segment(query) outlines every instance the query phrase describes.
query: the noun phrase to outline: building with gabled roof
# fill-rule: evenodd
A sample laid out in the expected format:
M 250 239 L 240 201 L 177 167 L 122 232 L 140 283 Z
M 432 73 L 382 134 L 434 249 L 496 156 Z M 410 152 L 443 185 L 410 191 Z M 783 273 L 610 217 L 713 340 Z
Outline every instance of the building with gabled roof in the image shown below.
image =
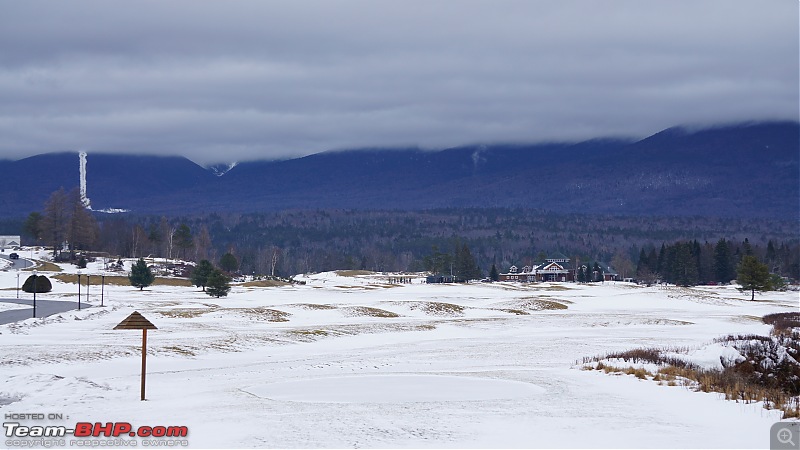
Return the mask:
M 21 244 L 21 237 L 17 235 L 0 235 L 0 249 L 5 250 L 6 248 L 10 248 L 19 247 Z
M 557 253 L 547 258 L 544 263 L 536 263 L 524 266 L 521 271 L 514 265 L 510 267 L 508 272 L 499 274 L 499 281 L 539 282 L 543 281 L 558 282 L 570 282 L 575 280 L 575 273 L 569 258 L 561 253 Z
M 542 264 L 536 269 L 537 281 L 564 282 L 571 282 L 575 280 L 575 271 L 568 259 L 564 260 L 564 258 L 552 259 L 548 259 L 546 263 Z
M 526 265 L 520 270 L 517 266 L 513 265 L 509 268 L 508 272 L 499 274 L 499 281 L 536 282 L 573 282 L 577 280 L 576 272 L 576 268 L 572 263 L 570 259 L 563 254 L 558 252 L 545 259 L 545 262 L 531 266 Z M 608 264 L 597 261 L 603 281 L 614 281 L 619 280 L 619 274 L 611 267 Z M 593 269 L 595 262 L 580 264 L 577 268 L 582 269 L 588 268 Z

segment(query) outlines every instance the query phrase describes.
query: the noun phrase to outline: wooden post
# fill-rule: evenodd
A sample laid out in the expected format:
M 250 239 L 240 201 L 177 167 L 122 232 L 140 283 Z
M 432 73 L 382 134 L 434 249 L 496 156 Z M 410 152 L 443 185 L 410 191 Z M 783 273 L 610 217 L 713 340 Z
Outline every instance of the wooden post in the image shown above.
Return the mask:
M 147 329 L 157 329 L 157 327 L 150 322 L 135 310 L 131 315 L 114 327 L 115 330 L 120 329 L 142 329 L 142 360 L 141 379 L 140 400 L 145 401 L 146 364 L 147 346 Z
M 141 401 L 145 401 L 145 389 L 146 367 L 147 343 L 147 328 L 142 329 L 142 360 L 141 383 Z

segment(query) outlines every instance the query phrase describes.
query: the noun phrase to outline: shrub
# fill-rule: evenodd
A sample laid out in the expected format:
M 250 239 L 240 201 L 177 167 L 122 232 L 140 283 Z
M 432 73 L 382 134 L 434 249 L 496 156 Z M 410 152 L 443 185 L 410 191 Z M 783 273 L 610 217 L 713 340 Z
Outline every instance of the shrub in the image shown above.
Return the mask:
M 793 328 L 800 328 L 800 312 L 787 312 L 785 313 L 778 313 L 766 315 L 762 319 L 763 322 L 772 326 L 777 329 L 785 330 Z
M 30 275 L 23 284 L 22 289 L 24 292 L 33 293 L 34 291 L 34 279 L 36 284 L 36 293 L 44 293 L 52 291 L 52 285 L 50 281 L 46 276 L 42 275 Z
M 660 382 L 667 381 L 668 386 L 676 386 L 678 382 L 702 392 L 719 392 L 724 394 L 726 399 L 748 403 L 762 401 L 766 409 L 781 409 L 786 419 L 800 416 L 800 339 L 800 333 L 794 330 L 800 323 L 800 313 L 769 314 L 763 318 L 764 323 L 772 324 L 774 328 L 772 336 L 746 335 L 732 335 L 713 340 L 736 349 L 743 358 L 737 361 L 723 362 L 722 370 L 702 368 L 677 358 L 663 356 L 662 350 L 651 348 L 637 349 L 614 353 L 593 358 L 594 361 L 616 359 L 631 363 L 653 363 L 661 366 L 652 380 Z M 650 374 L 645 370 L 631 367 L 610 369 L 606 364 L 601 366 L 605 372 L 623 372 L 644 380 Z M 585 364 L 593 359 L 584 359 Z M 599 362 L 596 369 L 602 370 Z

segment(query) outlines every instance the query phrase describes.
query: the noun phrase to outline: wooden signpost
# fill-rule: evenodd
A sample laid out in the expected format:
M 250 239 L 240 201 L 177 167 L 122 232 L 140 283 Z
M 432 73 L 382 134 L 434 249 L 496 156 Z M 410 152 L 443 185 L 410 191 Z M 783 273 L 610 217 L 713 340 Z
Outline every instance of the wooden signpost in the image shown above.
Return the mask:
M 145 380 L 146 376 L 147 332 L 148 329 L 157 329 L 157 327 L 135 310 L 133 313 L 113 328 L 116 330 L 122 329 L 129 330 L 133 329 L 135 330 L 142 329 L 142 360 L 141 383 L 141 401 L 145 401 Z

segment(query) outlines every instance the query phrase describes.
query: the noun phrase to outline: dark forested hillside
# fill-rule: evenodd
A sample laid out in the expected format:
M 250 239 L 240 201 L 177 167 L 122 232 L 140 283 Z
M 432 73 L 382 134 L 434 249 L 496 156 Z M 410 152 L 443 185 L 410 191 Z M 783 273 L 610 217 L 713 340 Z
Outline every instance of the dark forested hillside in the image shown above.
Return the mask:
M 543 259 L 541 255 L 559 253 L 585 261 L 603 261 L 613 264 L 618 271 L 631 274 L 642 250 L 655 251 L 664 243 L 696 240 L 702 247 L 724 238 L 735 244 L 749 240 L 757 251 L 764 252 L 770 240 L 782 251 L 782 273 L 793 278 L 800 278 L 800 245 L 796 221 L 769 219 L 743 219 L 696 217 L 646 217 L 549 213 L 541 210 L 492 208 L 488 209 L 451 209 L 416 211 L 300 210 L 247 214 L 197 214 L 181 217 L 114 215 L 101 217 L 98 236 L 90 248 L 126 257 L 153 256 L 179 256 L 194 260 L 209 259 L 216 261 L 228 251 L 236 256 L 244 273 L 271 273 L 274 257 L 276 274 L 288 275 L 303 272 L 339 269 L 361 269 L 381 271 L 415 271 L 423 269 L 425 257 L 437 252 L 452 252 L 458 243 L 468 245 L 484 275 L 493 263 L 502 268 L 515 264 L 521 267 Z M 175 239 L 170 250 L 168 235 L 185 228 L 189 236 L 186 248 Z M 17 220 L 0 220 L 0 234 L 20 229 L 22 224 Z M 23 236 L 23 241 L 31 242 L 31 236 Z
M 797 123 L 762 123 L 692 131 L 680 128 L 666 130 L 641 141 L 595 140 L 572 144 L 508 145 L 468 146 L 433 152 L 409 149 L 328 152 L 285 161 L 242 162 L 220 177 L 184 158 L 89 154 L 88 159 L 88 194 L 95 208 L 125 208 L 137 214 L 183 214 L 195 212 L 251 212 L 317 208 L 422 210 L 431 208 L 494 207 L 534 208 L 563 213 L 681 216 L 692 215 L 736 217 L 797 219 L 800 200 L 800 128 Z M 49 193 L 62 186 L 68 189 L 79 184 L 77 154 L 60 153 L 1 163 L 5 179 L 0 194 L 0 217 L 20 217 L 40 208 Z

